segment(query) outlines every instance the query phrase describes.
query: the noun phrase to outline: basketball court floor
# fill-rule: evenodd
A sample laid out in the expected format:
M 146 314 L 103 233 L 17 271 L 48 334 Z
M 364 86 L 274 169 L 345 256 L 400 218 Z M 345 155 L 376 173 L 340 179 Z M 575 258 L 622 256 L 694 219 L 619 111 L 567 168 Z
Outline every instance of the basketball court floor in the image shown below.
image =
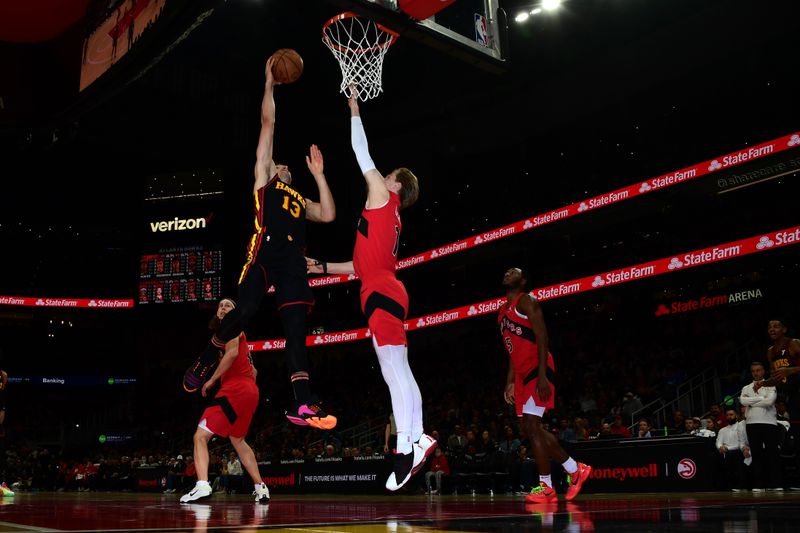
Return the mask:
M 176 495 L 121 493 L 24 493 L 0 500 L 0 532 L 45 531 L 185 531 L 189 532 L 236 531 L 279 531 L 328 533 L 497 532 L 570 532 L 612 531 L 616 533 L 676 531 L 709 532 L 787 532 L 800 530 L 800 492 L 731 493 L 710 492 L 706 493 L 583 494 L 571 502 L 562 500 L 550 505 L 526 505 L 522 496 L 454 495 L 433 496 L 419 495 L 356 496 L 350 495 L 274 495 L 269 505 L 258 505 L 245 495 L 215 495 L 202 503 L 179 504 Z

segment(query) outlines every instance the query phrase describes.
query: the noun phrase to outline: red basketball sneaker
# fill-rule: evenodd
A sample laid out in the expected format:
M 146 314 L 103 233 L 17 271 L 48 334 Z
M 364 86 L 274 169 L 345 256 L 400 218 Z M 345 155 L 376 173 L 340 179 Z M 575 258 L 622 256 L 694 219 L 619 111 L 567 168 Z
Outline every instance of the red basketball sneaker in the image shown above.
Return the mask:
M 566 499 L 571 500 L 577 496 L 580 491 L 583 484 L 589 477 L 593 468 L 588 465 L 578 462 L 578 470 L 573 474 L 568 474 L 567 479 L 568 487 L 566 493 Z
M 526 495 L 524 499 L 526 503 L 545 503 L 557 501 L 557 494 L 554 489 L 543 482 L 540 482 L 539 486 L 533 488 L 530 493 Z

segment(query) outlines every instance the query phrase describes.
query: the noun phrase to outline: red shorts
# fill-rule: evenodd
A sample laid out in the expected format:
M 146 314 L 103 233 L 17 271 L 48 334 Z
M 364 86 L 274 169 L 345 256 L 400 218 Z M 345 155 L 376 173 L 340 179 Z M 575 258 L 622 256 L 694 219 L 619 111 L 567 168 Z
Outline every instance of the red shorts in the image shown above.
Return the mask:
M 244 438 L 246 435 L 258 404 L 259 394 L 258 388 L 254 381 L 249 379 L 238 379 L 224 383 L 212 401 L 210 406 L 206 408 L 201 417 L 200 426 L 222 437 L 229 437 Z
M 361 302 L 362 310 L 367 317 L 370 331 L 378 346 L 393 345 L 407 345 L 404 320 L 407 316 L 409 302 L 408 295 L 403 284 L 395 278 L 391 277 L 362 282 L 361 295 Z
M 516 413 L 519 418 L 523 415 L 523 407 L 528 400 L 532 397 L 536 406 L 545 408 L 545 410 L 555 408 L 555 387 L 551 381 L 550 388 L 551 394 L 547 402 L 541 400 L 537 391 L 538 377 L 523 385 L 523 378 L 517 377 L 515 381 L 514 393 L 515 401 Z

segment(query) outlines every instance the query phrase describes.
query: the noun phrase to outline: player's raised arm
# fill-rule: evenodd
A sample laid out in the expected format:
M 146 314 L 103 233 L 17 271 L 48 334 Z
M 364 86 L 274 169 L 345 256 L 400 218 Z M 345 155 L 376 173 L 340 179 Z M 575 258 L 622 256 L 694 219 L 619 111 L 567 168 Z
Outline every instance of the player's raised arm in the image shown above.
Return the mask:
M 307 165 L 316 182 L 319 193 L 320 201 L 316 202 L 306 199 L 306 219 L 316 222 L 331 222 L 335 219 L 336 213 L 334 200 L 324 174 L 324 160 L 321 152 L 316 145 L 311 145 L 309 153 L 306 157 Z
M 364 128 L 361 120 L 357 97 L 353 94 L 348 101 L 351 112 L 351 144 L 361 170 L 368 185 L 368 195 L 366 207 L 370 209 L 380 207 L 386 204 L 389 199 L 389 192 L 384 182 L 384 177 L 376 168 L 369 153 L 368 144 Z
M 254 192 L 267 184 L 270 178 L 276 174 L 275 165 L 272 158 L 275 121 L 275 104 L 273 92 L 275 81 L 272 70 L 273 59 L 271 56 L 266 63 L 265 71 L 266 79 L 261 108 L 261 128 L 256 152 L 255 177 Z

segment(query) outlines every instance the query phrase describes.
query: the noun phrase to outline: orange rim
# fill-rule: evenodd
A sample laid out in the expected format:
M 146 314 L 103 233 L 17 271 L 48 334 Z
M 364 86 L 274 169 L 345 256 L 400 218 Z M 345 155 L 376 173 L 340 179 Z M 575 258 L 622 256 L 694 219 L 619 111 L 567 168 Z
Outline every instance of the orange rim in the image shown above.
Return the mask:
M 331 18 L 323 24 L 322 31 L 324 41 L 334 48 L 342 52 L 362 53 L 391 46 L 400 35 L 396 32 L 378 23 L 374 23 L 380 30 L 393 36 L 392 40 L 383 44 L 377 44 L 369 48 L 352 49 L 348 47 L 344 47 L 339 44 L 332 41 L 324 31 L 333 24 L 347 18 L 357 18 L 361 17 L 357 13 L 350 11 L 346 11 Z

